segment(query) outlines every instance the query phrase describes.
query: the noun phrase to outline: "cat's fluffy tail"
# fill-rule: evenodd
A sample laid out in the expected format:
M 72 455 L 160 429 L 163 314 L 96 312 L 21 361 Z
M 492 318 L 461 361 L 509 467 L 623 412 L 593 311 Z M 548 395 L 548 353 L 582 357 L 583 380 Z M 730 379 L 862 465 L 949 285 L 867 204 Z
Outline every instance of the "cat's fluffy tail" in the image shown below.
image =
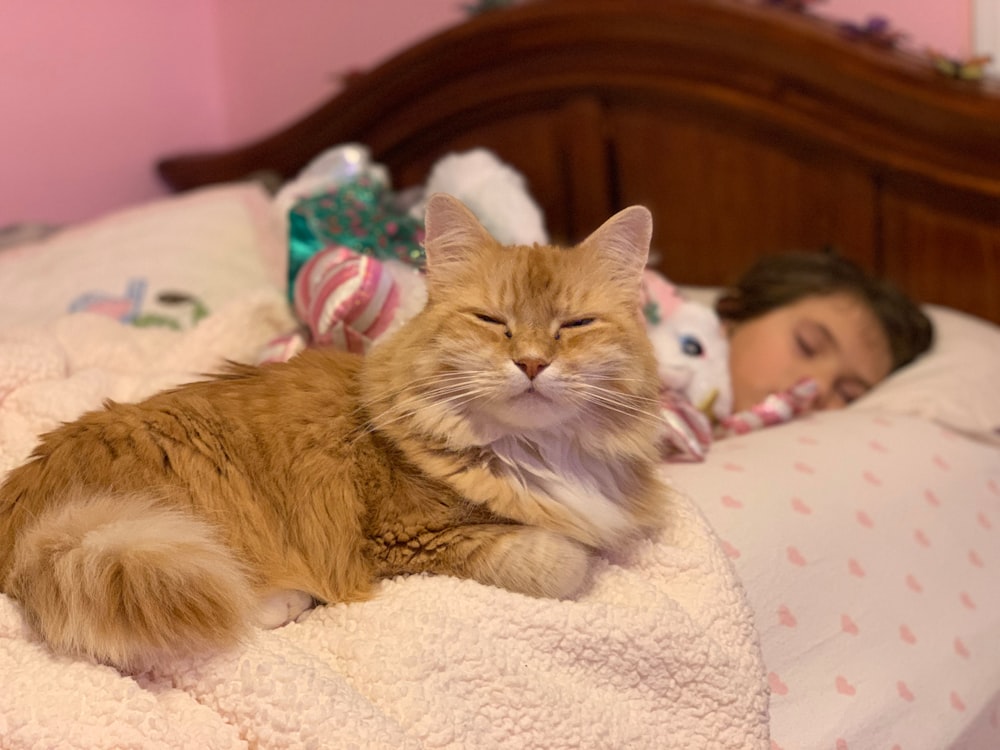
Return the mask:
M 97 497 L 70 502 L 43 515 L 18 540 L 6 591 L 20 601 L 33 625 L 55 651 L 84 656 L 130 671 L 141 670 L 168 658 L 234 645 L 244 633 L 251 621 L 254 598 L 249 579 L 231 552 L 215 538 L 211 527 L 182 510 L 162 506 L 149 499 L 130 497 Z

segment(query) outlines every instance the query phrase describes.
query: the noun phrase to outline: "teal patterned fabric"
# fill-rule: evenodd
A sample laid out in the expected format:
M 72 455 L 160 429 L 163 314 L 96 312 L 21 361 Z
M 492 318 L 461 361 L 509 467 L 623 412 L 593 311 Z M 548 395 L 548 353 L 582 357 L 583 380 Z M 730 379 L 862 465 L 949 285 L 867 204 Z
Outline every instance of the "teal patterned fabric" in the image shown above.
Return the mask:
M 346 247 L 359 253 L 381 259 L 397 259 L 421 269 L 426 265 L 422 244 L 424 232 L 423 223 L 392 207 L 389 192 L 384 185 L 364 175 L 327 192 L 299 200 L 289 213 L 289 252 L 288 291 L 291 296 L 295 278 L 304 264 L 319 251 L 332 246 Z

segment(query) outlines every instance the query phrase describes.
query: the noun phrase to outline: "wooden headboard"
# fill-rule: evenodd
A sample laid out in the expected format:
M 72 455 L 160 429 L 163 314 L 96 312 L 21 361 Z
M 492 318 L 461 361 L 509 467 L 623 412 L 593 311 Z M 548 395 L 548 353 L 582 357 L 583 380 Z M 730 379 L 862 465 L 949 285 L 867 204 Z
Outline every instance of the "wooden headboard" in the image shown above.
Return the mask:
M 650 207 L 656 220 L 654 246 L 662 271 L 677 283 L 726 284 L 756 256 L 783 250 L 833 248 L 895 281 L 921 301 L 946 304 L 1000 323 L 1000 94 L 988 84 L 948 79 L 923 59 L 849 39 L 831 22 L 746 1 L 728 0 L 541 0 L 484 14 L 413 46 L 357 79 L 320 108 L 270 138 L 228 152 L 168 158 L 158 165 L 161 176 L 176 190 L 240 178 L 265 169 L 290 178 L 324 148 L 350 141 L 364 142 L 390 170 L 396 188 L 424 183 L 431 165 L 445 153 L 484 145 L 524 174 L 556 240 L 577 241 L 617 209 L 638 202 Z

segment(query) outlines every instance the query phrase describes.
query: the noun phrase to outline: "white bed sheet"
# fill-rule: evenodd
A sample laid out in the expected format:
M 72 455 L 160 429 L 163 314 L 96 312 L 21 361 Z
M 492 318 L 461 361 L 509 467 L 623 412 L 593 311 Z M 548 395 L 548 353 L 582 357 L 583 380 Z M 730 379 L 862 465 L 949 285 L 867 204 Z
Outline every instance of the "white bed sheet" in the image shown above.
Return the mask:
M 1000 566 L 1000 448 L 970 439 L 924 419 L 863 408 L 816 415 L 787 425 L 715 443 L 705 464 L 672 466 L 669 473 L 677 485 L 695 499 L 722 540 L 747 589 L 759 631 L 771 689 L 772 747 L 777 750 L 897 748 L 901 750 L 992 750 L 1000 746 L 1000 597 L 996 596 Z

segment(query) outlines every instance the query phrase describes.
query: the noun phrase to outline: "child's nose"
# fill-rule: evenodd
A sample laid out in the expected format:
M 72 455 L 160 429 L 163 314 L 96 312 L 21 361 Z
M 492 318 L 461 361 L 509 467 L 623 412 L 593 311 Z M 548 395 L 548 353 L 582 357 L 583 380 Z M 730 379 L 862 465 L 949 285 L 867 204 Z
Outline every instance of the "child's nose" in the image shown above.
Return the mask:
M 810 377 L 816 384 L 816 396 L 813 402 L 812 410 L 819 411 L 838 407 L 837 400 L 837 395 L 834 385 L 835 378 L 832 375 L 820 373 L 814 373 Z

